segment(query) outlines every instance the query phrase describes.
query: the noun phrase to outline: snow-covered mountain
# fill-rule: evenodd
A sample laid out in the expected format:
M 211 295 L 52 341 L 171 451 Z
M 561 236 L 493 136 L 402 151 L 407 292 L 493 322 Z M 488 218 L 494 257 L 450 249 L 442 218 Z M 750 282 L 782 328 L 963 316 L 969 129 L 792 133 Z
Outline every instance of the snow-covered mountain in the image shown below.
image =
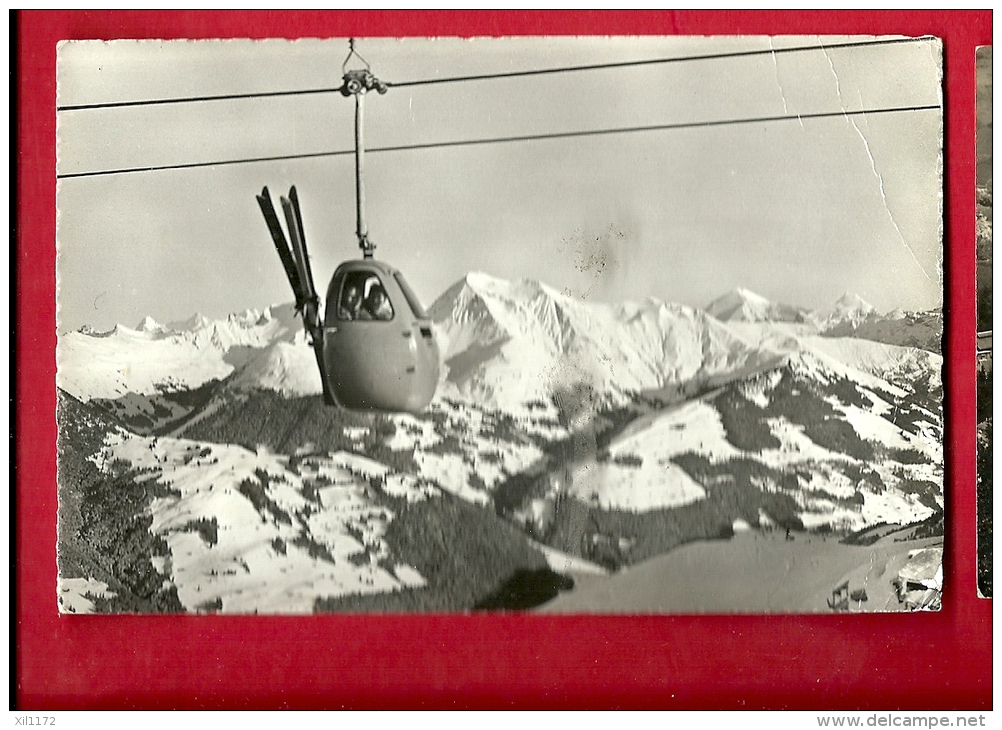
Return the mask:
M 753 292 L 738 288 L 711 302 L 706 311 L 735 330 L 769 336 L 820 334 L 830 337 L 850 337 L 866 339 L 887 344 L 915 347 L 938 353 L 942 352 L 943 317 L 940 309 L 921 312 L 896 310 L 883 314 L 855 293 L 845 293 L 829 309 L 816 312 L 769 300 Z M 757 328 L 750 324 L 765 325 Z
M 675 395 L 709 387 L 772 365 L 783 356 L 802 348 L 808 335 L 864 337 L 878 341 L 920 347 L 940 335 L 941 313 L 892 313 L 883 317 L 857 296 L 845 294 L 827 315 L 815 315 L 739 288 L 715 300 L 705 311 L 654 299 L 618 304 L 588 303 L 565 295 L 532 279 L 512 282 L 473 272 L 451 286 L 430 308 L 442 354 L 443 392 L 508 407 L 548 397 L 562 388 L 588 386 L 600 402 L 619 402 L 638 393 Z M 163 325 L 146 316 L 135 329 L 119 325 L 106 334 L 83 330 L 59 337 L 57 385 L 82 401 L 159 398 L 230 378 L 230 387 L 246 389 L 265 388 L 289 395 L 310 395 L 322 392 L 315 360 L 290 303 L 211 320 L 198 313 L 183 322 Z
M 57 344 L 57 386 L 85 403 L 96 399 L 129 425 L 144 433 L 183 418 L 209 396 L 191 398 L 192 391 L 211 390 L 212 385 L 255 366 L 262 387 L 306 389 L 310 392 L 320 392 L 320 380 L 311 357 L 313 373 L 305 365 L 296 367 L 284 377 L 268 379 L 267 364 L 256 362 L 262 358 L 274 359 L 291 349 L 295 360 L 301 349 L 293 346 L 306 340 L 290 303 L 231 315 L 221 320 L 210 320 L 198 313 L 185 322 L 164 326 L 147 316 L 134 328 L 118 325 L 110 331 L 101 333 L 86 329 L 62 335 Z
M 879 316 L 875 307 L 856 294 L 847 292 L 838 299 L 833 307 L 825 316 L 823 320 L 824 327 L 828 328 L 844 324 L 856 326 L 872 318 Z
M 807 322 L 807 311 L 789 305 L 774 302 L 751 291 L 743 288 L 737 288 L 716 299 L 705 308 L 707 312 L 721 321 L 768 322 Z
M 65 603 L 82 609 L 153 591 L 136 605 L 170 605 L 191 611 L 274 612 L 417 605 L 444 610 L 471 607 L 517 571 L 626 565 L 666 551 L 686 541 L 717 536 L 734 524 L 844 531 L 937 519 L 943 509 L 941 357 L 933 351 L 822 332 L 801 312 L 770 303 L 745 291 L 723 297 L 713 313 L 652 299 L 615 305 L 576 301 L 535 280 L 512 282 L 473 272 L 448 289 L 430 308 L 443 359 L 439 391 L 428 412 L 414 416 L 355 413 L 322 406 L 316 362 L 290 304 L 214 320 L 197 315 L 186 322 L 164 326 L 148 318 L 137 327 L 66 335 L 59 343 L 61 497 L 69 506 L 102 504 L 102 479 L 115 486 L 103 517 L 132 531 L 138 514 L 149 523 L 149 569 L 142 580 L 106 571 L 119 542 L 106 530 L 88 531 L 86 513 L 67 515 L 69 554 Z M 864 304 L 846 297 L 835 308 L 843 322 L 875 320 Z
M 587 303 L 561 294 L 542 283 L 528 280 L 509 282 L 474 272 L 446 291 L 429 310 L 435 323 L 443 355 L 446 392 L 509 408 L 534 400 L 546 400 L 562 390 L 588 388 L 598 403 L 623 403 L 632 393 L 676 393 L 708 387 L 773 364 L 782 353 L 752 346 L 703 311 L 654 299 L 618 305 Z
M 895 310 L 885 315 L 871 314 L 861 319 L 848 318 L 828 324 L 823 331 L 827 337 L 847 337 L 860 338 L 889 344 L 920 348 L 935 353 L 942 353 L 943 331 L 943 315 L 940 309 L 922 312 Z
M 210 380 L 225 378 L 247 363 L 258 350 L 277 342 L 292 342 L 302 327 L 295 320 L 292 305 L 281 305 L 259 310 L 250 310 L 214 321 L 197 314 L 186 322 L 175 325 L 161 325 L 147 315 L 135 329 L 118 324 L 111 332 L 100 333 L 84 330 L 61 335 L 57 347 L 57 384 L 64 390 L 85 401 L 95 398 L 112 399 L 128 393 L 147 395 L 197 387 Z

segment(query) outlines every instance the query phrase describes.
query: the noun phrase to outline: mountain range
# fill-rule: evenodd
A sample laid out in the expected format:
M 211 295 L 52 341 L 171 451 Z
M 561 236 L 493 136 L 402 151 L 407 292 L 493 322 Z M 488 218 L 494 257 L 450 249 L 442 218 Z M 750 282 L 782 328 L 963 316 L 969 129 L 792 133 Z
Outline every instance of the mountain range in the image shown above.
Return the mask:
M 654 299 L 616 304 L 584 302 L 531 279 L 512 282 L 473 272 L 451 286 L 429 309 L 442 355 L 441 382 L 431 408 L 419 415 L 357 413 L 322 406 L 320 374 L 291 304 L 162 326 L 150 318 L 103 333 L 85 330 L 61 336 L 57 348 L 60 442 L 60 598 L 62 610 L 277 612 L 361 610 L 463 610 L 489 606 L 514 585 L 562 585 L 569 573 L 618 571 L 694 540 L 726 537 L 736 526 L 845 534 L 885 524 L 941 529 L 943 501 L 941 312 L 879 314 L 859 298 L 847 295 L 822 314 L 796 308 L 738 288 L 700 309 Z M 127 544 L 127 571 L 117 568 Z

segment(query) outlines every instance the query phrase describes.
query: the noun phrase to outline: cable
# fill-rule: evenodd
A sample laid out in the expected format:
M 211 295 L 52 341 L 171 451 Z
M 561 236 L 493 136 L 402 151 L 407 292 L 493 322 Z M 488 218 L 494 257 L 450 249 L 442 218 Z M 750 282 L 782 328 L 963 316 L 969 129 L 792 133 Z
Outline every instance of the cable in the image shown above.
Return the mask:
M 776 55 L 799 52 L 841 49 L 920 42 L 931 40 L 931 35 L 914 38 L 900 38 L 852 42 L 842 44 L 801 46 L 786 48 L 728 52 L 694 56 L 684 56 L 532 70 L 395 82 L 386 82 L 386 87 L 397 88 L 423 85 L 520 77 L 571 72 L 706 60 L 714 60 L 762 55 Z M 280 91 L 254 92 L 131 101 L 108 102 L 57 106 L 57 112 L 147 106 L 260 98 L 267 98 L 340 92 L 340 87 L 321 88 Z
M 99 103 L 57 106 L 57 112 L 130 107 L 136 107 L 214 101 L 236 100 L 254 98 L 280 97 L 330 93 L 340 91 L 340 87 L 334 88 L 324 88 L 230 94 L 206 96 L 199 96 L 133 101 Z
M 387 152 L 516 142 L 524 141 L 547 140 L 639 132 L 647 132 L 685 129 L 795 120 L 807 120 L 836 117 L 844 117 L 871 114 L 879 114 L 939 109 L 939 105 L 930 105 L 870 110 L 842 111 L 795 115 L 786 115 L 702 122 L 691 122 L 604 129 L 516 136 L 395 146 L 377 147 L 366 152 Z
M 187 169 L 273 161 L 294 160 L 354 154 L 354 150 L 323 151 L 321 152 L 247 158 L 232 160 L 214 161 L 128 168 L 119 168 L 110 170 L 87 172 L 57 174 L 56 179 L 66 179 L 102 176 L 131 173 Z
M 663 58 L 634 61 L 607 63 L 545 69 L 450 77 L 402 82 L 386 82 L 387 87 L 394 88 L 433 84 L 520 77 L 549 74 L 649 65 L 688 61 L 714 60 L 763 55 L 777 55 L 797 52 L 875 46 L 917 42 L 932 38 L 925 36 L 920 38 L 902 38 L 873 41 L 864 41 L 830 45 L 803 46 L 775 49 L 765 49 L 745 51 L 727 52 L 695 56 Z
M 847 111 L 823 112 L 810 114 L 770 116 L 711 121 L 675 123 L 656 125 L 513 136 L 366 148 L 366 153 L 398 152 L 403 151 L 557 139 L 630 133 L 661 131 L 797 120 L 801 121 L 827 118 L 936 110 L 941 109 L 940 105 L 920 105 L 916 106 Z M 116 169 L 99 171 L 57 174 L 57 179 L 68 179 L 130 173 L 185 169 L 250 163 L 282 161 L 348 155 L 354 154 L 354 149 L 204 162 Z

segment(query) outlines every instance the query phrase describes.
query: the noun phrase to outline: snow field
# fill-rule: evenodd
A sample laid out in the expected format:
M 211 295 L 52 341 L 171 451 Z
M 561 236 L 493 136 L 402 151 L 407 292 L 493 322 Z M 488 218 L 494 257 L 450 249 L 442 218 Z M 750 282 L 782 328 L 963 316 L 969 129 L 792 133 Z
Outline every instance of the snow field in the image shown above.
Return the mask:
M 906 377 L 913 374 L 933 374 L 933 383 L 939 382 L 943 363 L 942 356 L 921 349 L 892 345 L 859 338 L 847 337 L 827 337 L 816 336 L 804 338 L 804 344 L 806 348 L 853 369 L 884 381 L 883 386 L 887 390 L 887 376 Z M 904 393 L 898 389 L 894 389 L 895 396 Z M 870 385 L 858 380 L 863 385 Z
M 585 463 L 573 469 L 571 491 L 582 500 L 593 502 L 606 509 L 618 509 L 639 512 L 655 509 L 677 507 L 705 498 L 705 490 L 682 469 L 673 464 L 647 458 L 640 467 L 603 463 Z
M 490 491 L 514 474 L 536 469 L 544 456 L 540 449 L 521 435 L 529 421 L 516 416 L 512 420 L 517 423 L 518 433 L 509 435 L 515 440 L 503 439 L 497 432 L 499 414 L 483 410 L 474 404 L 461 402 L 438 403 L 434 408 L 440 414 L 445 414 L 444 422 L 438 427 L 432 418 L 416 418 L 412 416 L 393 416 L 397 431 L 387 444 L 393 450 L 414 450 L 414 460 L 418 468 L 415 484 L 428 490 L 433 485 L 480 506 L 490 504 Z M 456 438 L 456 445 L 440 453 L 435 449 L 447 437 Z M 521 413 L 533 413 L 533 422 L 539 423 L 535 418 L 536 410 L 523 405 Z M 398 479 L 408 479 L 403 474 Z
M 116 594 L 108 590 L 109 586 L 102 582 L 94 579 L 80 578 L 65 578 L 61 577 L 58 579 L 57 598 L 60 613 L 86 614 L 95 612 L 95 604 L 86 596 L 111 597 Z
M 755 456 L 767 466 L 778 469 L 799 465 L 806 465 L 830 462 L 854 462 L 855 460 L 842 454 L 828 450 L 812 441 L 805 433 L 802 425 L 792 423 L 784 418 L 769 418 L 767 422 L 771 432 L 781 443 L 779 449 L 764 449 Z
M 473 467 L 460 458 L 452 454 L 438 454 L 427 452 L 417 452 L 414 456 L 422 477 L 436 484 L 444 490 L 473 504 L 483 507 L 488 506 L 492 502 L 489 494 L 472 486 L 470 477 L 474 472 Z
M 921 503 L 914 495 L 906 494 L 896 489 L 888 489 L 880 493 L 876 493 L 868 490 L 864 492 L 864 503 L 861 509 L 861 514 L 866 526 L 883 522 L 894 524 L 907 524 L 925 519 L 934 513 L 933 509 Z M 942 498 L 936 500 L 942 509 Z
M 179 493 L 178 497 L 160 497 L 152 504 L 153 532 L 164 535 L 170 548 L 169 575 L 186 610 L 218 610 L 225 613 L 310 613 L 317 598 L 347 594 L 392 591 L 407 585 L 420 585 L 422 580 L 413 569 L 396 565 L 396 578 L 377 564 L 390 556 L 383 537 L 393 513 L 367 500 L 368 478 L 388 476 L 388 468 L 368 458 L 342 452 L 303 460 L 300 472 L 288 469 L 288 458 L 261 450 L 256 453 L 235 445 L 203 444 L 186 440 L 121 436 L 109 438 L 102 462 L 123 461 L 138 469 L 152 470 L 156 480 Z M 214 545 L 193 527 L 197 520 L 216 521 L 216 541 Z M 239 488 L 245 481 L 259 486 L 266 504 L 257 506 Z M 314 487 L 319 501 L 303 496 L 307 484 Z M 259 469 L 267 474 L 267 484 L 262 484 L 257 475 Z M 397 484 L 400 489 L 412 483 L 404 481 Z
M 718 412 L 714 406 L 702 400 L 695 400 L 659 412 L 641 421 L 646 426 L 639 429 L 629 428 L 609 445 L 610 458 L 632 455 L 643 455 L 645 459 L 664 460 L 689 452 L 703 455 L 715 462 L 730 459 L 743 453 L 727 442 L 725 431 Z
M 902 430 L 874 411 L 863 410 L 855 406 L 841 406 L 846 418 L 861 438 L 877 442 L 890 448 L 918 450 L 931 460 L 938 462 L 942 460 L 942 444 L 938 441 L 919 437 Z

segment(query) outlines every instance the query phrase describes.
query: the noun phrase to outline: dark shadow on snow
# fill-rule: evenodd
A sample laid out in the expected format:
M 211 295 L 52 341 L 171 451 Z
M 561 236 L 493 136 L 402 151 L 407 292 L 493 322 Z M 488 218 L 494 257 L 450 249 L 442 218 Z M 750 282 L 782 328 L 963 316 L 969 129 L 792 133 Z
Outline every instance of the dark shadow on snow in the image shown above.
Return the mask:
M 575 583 L 571 578 L 557 573 L 547 568 L 533 569 L 519 569 L 492 594 L 475 603 L 474 610 L 527 610 L 549 602 L 561 592 L 573 589 Z

